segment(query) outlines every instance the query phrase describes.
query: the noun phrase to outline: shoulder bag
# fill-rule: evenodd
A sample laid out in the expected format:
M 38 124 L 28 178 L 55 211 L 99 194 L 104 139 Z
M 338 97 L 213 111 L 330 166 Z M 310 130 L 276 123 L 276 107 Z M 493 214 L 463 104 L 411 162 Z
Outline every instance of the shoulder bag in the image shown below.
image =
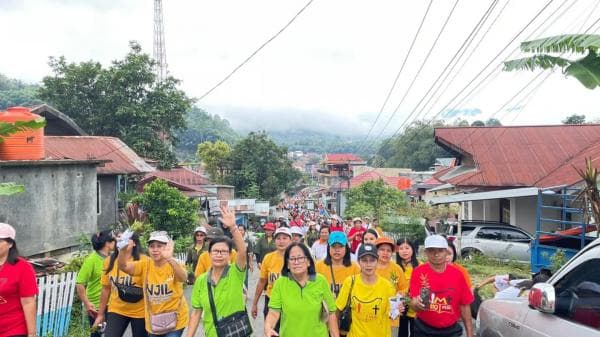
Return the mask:
M 113 283 L 118 293 L 119 298 L 123 301 L 129 303 L 136 303 L 143 299 L 143 289 L 140 287 L 129 285 L 123 283 L 119 283 L 119 274 L 120 270 L 117 265 L 117 274 L 116 279 Z
M 175 330 L 177 324 L 179 312 L 183 301 L 181 299 L 177 310 L 155 314 L 150 311 L 149 304 L 149 295 L 145 302 L 146 306 L 146 310 L 149 316 L 150 322 L 151 334 L 162 335 Z M 146 271 L 144 287 L 147 288 L 147 276 L 149 271 L 149 267 Z
M 247 313 L 245 309 L 234 313 L 219 320 L 217 318 L 215 305 L 213 296 L 211 280 L 208 273 L 207 278 L 207 283 L 209 299 L 212 315 L 212 316 L 216 331 L 218 337 L 247 337 L 252 335 L 252 327 Z
M 352 276 L 351 287 L 348 294 L 347 302 L 338 319 L 338 324 L 340 333 L 345 335 L 349 333 L 352 322 L 351 311 L 351 300 L 352 292 L 355 280 L 355 276 Z

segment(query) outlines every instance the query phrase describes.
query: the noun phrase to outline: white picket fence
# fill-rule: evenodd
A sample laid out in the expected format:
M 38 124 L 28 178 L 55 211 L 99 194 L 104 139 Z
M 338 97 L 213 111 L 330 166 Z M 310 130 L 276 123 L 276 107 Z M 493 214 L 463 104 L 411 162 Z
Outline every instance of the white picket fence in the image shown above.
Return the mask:
M 43 277 L 37 278 L 37 284 L 39 293 L 37 299 L 37 335 L 44 336 L 60 337 L 67 336 L 69 327 L 74 296 L 75 283 L 77 272 L 69 272 L 60 274 L 48 275 Z
M 185 262 L 187 258 L 187 253 L 185 252 L 181 253 L 176 253 L 174 257 L 177 260 L 182 263 L 186 263 Z

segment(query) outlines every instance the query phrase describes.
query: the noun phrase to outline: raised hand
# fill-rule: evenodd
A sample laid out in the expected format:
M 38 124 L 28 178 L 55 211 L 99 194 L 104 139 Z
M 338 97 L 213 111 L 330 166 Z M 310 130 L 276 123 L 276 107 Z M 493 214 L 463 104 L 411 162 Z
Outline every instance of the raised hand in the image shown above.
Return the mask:
M 162 257 L 167 260 L 173 258 L 174 244 L 173 240 L 169 240 L 169 241 L 165 246 L 162 251 Z
M 223 228 L 224 227 L 230 230 L 236 226 L 235 219 L 235 212 L 231 209 L 227 207 L 222 206 L 220 207 L 221 215 L 220 219 L 223 224 Z

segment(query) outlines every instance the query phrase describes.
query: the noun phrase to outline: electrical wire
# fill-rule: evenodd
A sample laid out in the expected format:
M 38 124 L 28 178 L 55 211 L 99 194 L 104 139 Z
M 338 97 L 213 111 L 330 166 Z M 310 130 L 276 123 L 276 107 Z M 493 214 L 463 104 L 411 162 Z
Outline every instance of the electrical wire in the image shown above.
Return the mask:
M 359 144 L 357 148 L 360 149 L 367 141 L 372 131 L 376 125 L 383 112 L 386 105 L 390 98 L 392 93 L 405 66 L 419 35 L 429 13 L 433 0 L 430 0 L 426 10 L 423 16 L 407 53 L 396 76 L 390 89 L 377 115 L 375 120 L 372 124 L 367 134 L 363 140 Z
M 241 68 L 246 64 L 259 52 L 268 44 L 276 38 L 288 28 L 308 7 L 312 4 L 314 0 L 310 0 L 280 29 L 280 30 L 262 44 L 243 61 L 237 66 L 227 75 L 223 79 L 217 83 L 210 89 L 198 98 L 197 100 L 200 101 L 210 94 L 219 87 L 225 82 Z
M 427 62 L 445 29 L 453 14 L 460 0 L 456 0 L 451 10 L 445 20 L 442 26 L 430 48 L 420 66 L 405 92 L 400 101 L 388 119 L 379 133 L 374 139 L 378 139 L 383 133 L 397 112 L 409 93 Z

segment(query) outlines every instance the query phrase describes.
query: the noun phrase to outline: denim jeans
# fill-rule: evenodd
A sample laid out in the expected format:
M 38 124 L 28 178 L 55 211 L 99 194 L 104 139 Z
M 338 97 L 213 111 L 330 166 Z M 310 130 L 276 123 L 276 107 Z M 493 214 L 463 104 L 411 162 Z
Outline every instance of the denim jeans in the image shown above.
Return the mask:
M 177 330 L 169 332 L 165 334 L 160 335 L 150 334 L 147 336 L 152 337 L 181 337 L 184 329 L 179 329 L 181 330 Z

